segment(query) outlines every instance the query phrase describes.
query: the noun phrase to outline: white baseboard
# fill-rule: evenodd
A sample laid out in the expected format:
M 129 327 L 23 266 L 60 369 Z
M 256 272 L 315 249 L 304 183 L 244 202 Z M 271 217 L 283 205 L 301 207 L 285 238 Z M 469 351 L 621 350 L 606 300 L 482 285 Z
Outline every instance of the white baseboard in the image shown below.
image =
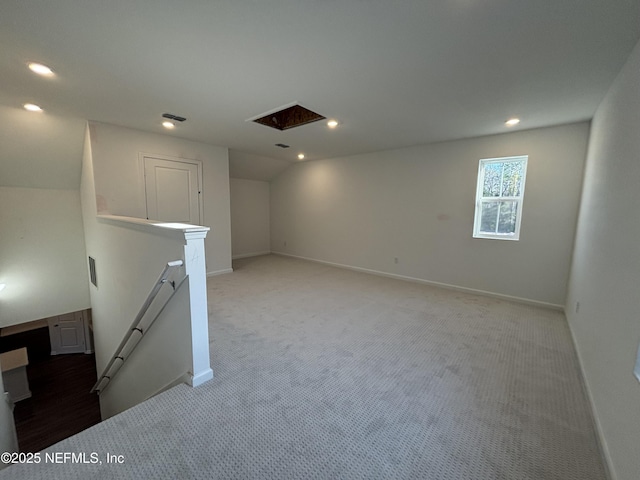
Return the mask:
M 580 374 L 582 382 L 583 390 L 589 402 L 591 408 L 591 412 L 594 423 L 596 440 L 599 452 L 604 461 L 603 462 L 607 480 L 614 480 L 616 477 L 611 456 L 604 435 L 603 429 L 595 407 L 595 404 L 587 378 L 585 374 L 582 358 L 571 324 L 568 322 L 570 332 L 574 348 L 578 358 Z
M 213 372 L 211 368 L 208 368 L 203 371 L 198 373 L 197 375 L 191 376 L 189 383 L 192 387 L 197 387 L 213 379 Z
M 413 277 L 401 275 L 375 270 L 310 258 L 276 251 L 271 251 L 272 254 L 301 259 L 331 266 L 369 274 L 434 286 L 446 289 L 453 290 L 479 295 L 492 297 L 519 303 L 536 306 L 559 311 L 564 311 L 564 306 L 525 298 L 465 287 L 449 284 Z
M 147 400 L 174 387 L 175 386 L 181 384 L 186 384 L 193 387 L 197 387 L 213 379 L 214 375 L 212 369 L 208 368 L 194 376 L 187 372 L 183 374 L 174 380 L 160 388 L 145 398 Z
M 186 384 L 191 385 L 191 376 L 188 372 L 183 374 L 171 382 L 165 385 L 150 395 L 145 398 L 145 401 L 159 394 L 172 388 L 177 385 L 182 384 Z
M 263 255 L 267 255 L 271 253 L 271 251 L 262 251 L 260 252 L 256 252 L 241 254 L 232 256 L 232 260 L 251 257 L 259 256 Z
M 209 277 L 225 274 L 234 272 L 232 268 L 227 268 L 229 269 L 225 269 L 209 272 L 207 272 L 206 276 Z

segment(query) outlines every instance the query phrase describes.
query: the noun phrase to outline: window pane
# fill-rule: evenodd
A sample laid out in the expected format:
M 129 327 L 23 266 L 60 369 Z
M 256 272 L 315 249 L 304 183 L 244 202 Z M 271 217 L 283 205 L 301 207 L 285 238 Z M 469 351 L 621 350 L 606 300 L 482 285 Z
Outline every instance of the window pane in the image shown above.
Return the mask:
M 487 163 L 484 167 L 483 197 L 495 197 L 500 196 L 500 185 L 502 174 L 502 163 Z
M 525 187 L 524 176 L 525 178 L 528 156 L 521 156 L 481 159 L 479 167 L 479 184 L 476 193 L 477 206 L 474 218 L 474 237 L 510 240 L 518 240 L 516 234 L 520 228 L 520 209 Z
M 495 234 L 497 225 L 498 215 L 499 202 L 483 202 L 481 205 L 481 216 L 480 233 L 488 233 Z
M 504 163 L 504 173 L 502 181 L 502 196 L 506 196 L 511 197 L 516 196 L 520 196 L 523 173 L 523 168 L 524 166 L 522 160 L 517 162 L 508 162 Z
M 516 201 L 505 201 L 499 202 L 500 208 L 497 233 L 501 234 L 514 234 L 516 227 L 517 209 L 518 205 Z

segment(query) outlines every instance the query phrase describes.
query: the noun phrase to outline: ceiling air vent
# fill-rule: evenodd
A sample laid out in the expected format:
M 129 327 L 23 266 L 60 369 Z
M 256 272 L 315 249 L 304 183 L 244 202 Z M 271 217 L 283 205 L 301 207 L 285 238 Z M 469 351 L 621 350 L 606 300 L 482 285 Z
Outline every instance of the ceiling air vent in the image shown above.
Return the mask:
M 97 287 L 97 279 L 96 270 L 95 259 L 90 256 L 88 258 L 89 262 L 90 280 L 93 285 Z
M 180 122 L 184 122 L 186 119 L 185 117 L 177 116 L 170 113 L 165 113 L 161 115 L 163 116 L 162 117 Z
M 275 146 L 285 149 L 290 147 L 290 145 L 285 144 L 281 143 L 277 143 L 276 145 L 275 143 Z
M 252 121 L 281 131 L 290 129 L 321 120 L 325 119 L 326 117 L 296 104 L 253 120 Z

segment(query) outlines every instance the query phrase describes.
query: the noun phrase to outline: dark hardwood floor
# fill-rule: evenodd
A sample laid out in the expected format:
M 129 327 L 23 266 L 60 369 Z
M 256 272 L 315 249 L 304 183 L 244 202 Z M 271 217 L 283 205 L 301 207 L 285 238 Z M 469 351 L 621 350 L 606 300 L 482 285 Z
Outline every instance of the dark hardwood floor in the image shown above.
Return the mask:
M 101 421 L 98 396 L 89 392 L 96 380 L 95 356 L 87 354 L 74 354 L 51 356 L 48 329 L 42 328 L 0 338 L 0 353 L 27 346 L 29 361 L 27 371 L 32 397 L 15 404 L 14 415 L 20 451 L 25 452 L 35 452 L 41 450 L 90 427 Z

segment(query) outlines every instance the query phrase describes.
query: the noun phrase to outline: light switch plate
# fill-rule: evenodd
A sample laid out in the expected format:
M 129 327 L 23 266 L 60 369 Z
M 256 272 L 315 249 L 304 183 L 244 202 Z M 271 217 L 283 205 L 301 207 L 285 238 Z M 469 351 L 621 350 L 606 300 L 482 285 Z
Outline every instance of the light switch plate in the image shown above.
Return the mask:
M 639 382 L 640 380 L 640 347 L 639 345 L 636 362 L 634 370 L 634 373 Z

